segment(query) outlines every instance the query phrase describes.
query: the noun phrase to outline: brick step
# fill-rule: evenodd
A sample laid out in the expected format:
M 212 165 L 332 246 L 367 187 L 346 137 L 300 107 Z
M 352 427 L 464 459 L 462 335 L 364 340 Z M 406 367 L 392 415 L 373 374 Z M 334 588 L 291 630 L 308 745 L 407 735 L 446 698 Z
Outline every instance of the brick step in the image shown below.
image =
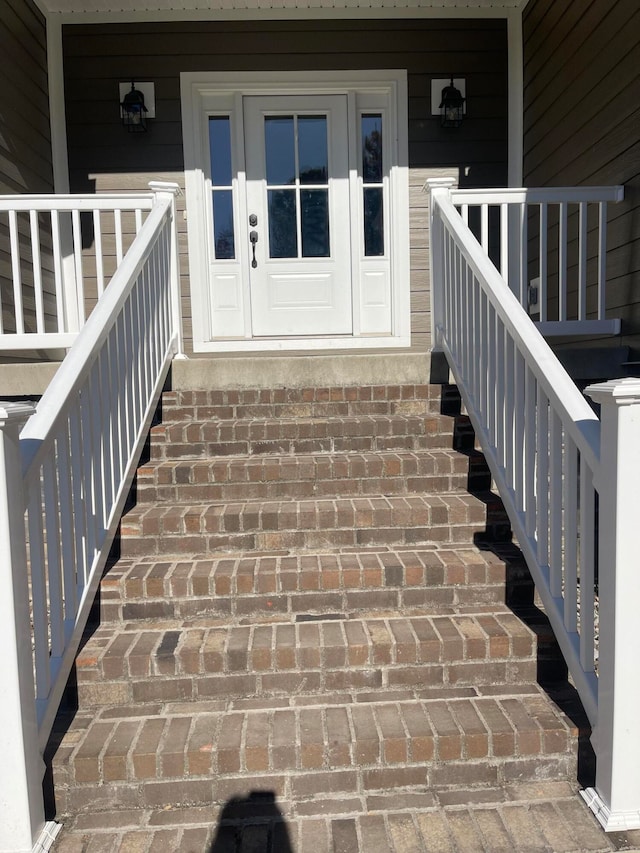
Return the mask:
M 179 391 L 165 392 L 162 397 L 162 417 L 165 422 L 183 420 L 189 418 L 202 421 L 251 418 L 306 418 L 349 417 L 365 415 L 382 415 L 439 413 L 441 409 L 442 385 L 399 385 L 391 386 L 377 385 L 356 387 L 352 386 L 293 388 Z
M 545 779 L 479 787 L 450 787 L 368 791 L 361 789 L 334 795 L 330 791 L 299 802 L 276 797 L 273 792 L 230 786 L 234 798 L 224 804 L 181 807 L 83 811 L 66 823 L 54 849 L 69 853 L 84 853 L 89 849 L 100 851 L 148 850 L 154 853 L 175 853 L 179 851 L 223 851 L 227 853 L 292 853 L 354 853 L 358 850 L 369 853 L 397 853 L 477 851 L 500 853 L 530 850 L 539 853 L 601 853 L 614 850 L 615 845 L 607 839 L 570 782 Z
M 451 450 L 411 452 L 305 454 L 280 456 L 228 457 L 206 460 L 165 461 L 144 465 L 137 470 L 136 503 L 168 502 L 179 503 L 220 500 L 229 501 L 265 499 L 348 496 L 352 495 L 405 494 L 426 492 L 434 494 L 465 489 L 469 478 L 469 457 Z
M 120 544 L 122 556 L 169 554 L 209 554 L 222 549 L 268 551 L 287 549 L 319 549 L 387 545 L 446 544 L 469 543 L 476 537 L 487 537 L 493 541 L 505 541 L 511 536 L 508 520 L 501 502 L 491 492 L 479 497 L 461 491 L 460 494 L 362 497 L 353 498 L 205 503 L 192 505 L 136 506 L 122 519 Z
M 250 419 L 217 421 L 189 418 L 183 421 L 158 425 L 151 429 L 150 454 L 152 460 L 194 459 L 224 456 L 271 454 L 299 454 L 443 449 L 452 448 L 454 422 L 450 416 L 431 414 L 410 416 L 369 416 L 334 418 Z
M 514 692 L 483 692 L 481 687 L 469 691 L 467 696 L 443 698 L 377 698 L 360 703 L 318 702 L 315 696 L 294 697 L 271 707 L 226 707 L 219 701 L 198 710 L 184 704 L 149 706 L 104 709 L 97 714 L 79 712 L 61 739 L 54 756 L 53 771 L 58 809 L 63 813 L 81 810 L 173 807 L 219 804 L 253 789 L 271 790 L 281 802 L 294 801 L 297 808 L 318 798 L 381 794 L 400 788 L 423 794 L 425 789 L 464 784 L 466 788 L 500 785 L 515 781 L 571 778 L 575 772 L 576 728 L 534 684 L 529 684 Z
M 415 609 L 407 615 L 364 613 L 350 619 L 326 614 L 317 618 L 273 619 L 260 623 L 234 624 L 214 619 L 179 622 L 128 623 L 123 626 L 100 626 L 87 640 L 76 662 L 78 696 L 83 707 L 120 703 L 185 700 L 192 701 L 227 696 L 269 696 L 307 691 L 365 690 L 412 685 L 453 685 L 515 683 L 536 679 L 536 637 L 505 605 L 488 605 L 430 617 Z
M 522 583 L 529 585 L 529 574 L 522 565 L 508 564 L 491 552 L 468 548 L 394 551 L 383 549 L 351 553 L 340 552 L 260 555 L 249 553 L 220 555 L 210 559 L 175 560 L 123 559 L 110 568 L 102 580 L 96 615 L 101 623 L 142 619 L 190 619 L 201 616 L 214 615 L 240 618 L 257 614 L 319 614 L 329 612 L 352 613 L 359 609 L 393 609 L 429 607 L 433 612 L 451 607 L 504 602 L 507 575 L 511 593 Z

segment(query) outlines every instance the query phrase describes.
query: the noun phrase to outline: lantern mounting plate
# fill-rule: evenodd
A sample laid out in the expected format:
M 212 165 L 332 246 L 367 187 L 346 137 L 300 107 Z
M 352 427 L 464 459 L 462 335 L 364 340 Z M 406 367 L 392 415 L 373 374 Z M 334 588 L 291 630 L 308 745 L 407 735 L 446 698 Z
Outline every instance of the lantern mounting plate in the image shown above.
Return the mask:
M 147 119 L 151 119 L 155 118 L 155 86 L 154 82 L 140 82 L 135 79 L 135 89 L 142 93 L 144 97 L 144 104 L 147 110 L 145 115 Z M 124 98 L 131 90 L 132 82 L 130 78 L 128 81 L 119 83 L 119 103 L 123 102 Z
M 431 116 L 440 116 L 440 105 L 442 98 L 442 93 L 443 89 L 451 85 L 452 77 L 431 79 Z M 466 114 L 466 78 L 453 78 L 453 86 L 460 91 L 460 93 L 465 100 L 463 103 L 463 114 Z

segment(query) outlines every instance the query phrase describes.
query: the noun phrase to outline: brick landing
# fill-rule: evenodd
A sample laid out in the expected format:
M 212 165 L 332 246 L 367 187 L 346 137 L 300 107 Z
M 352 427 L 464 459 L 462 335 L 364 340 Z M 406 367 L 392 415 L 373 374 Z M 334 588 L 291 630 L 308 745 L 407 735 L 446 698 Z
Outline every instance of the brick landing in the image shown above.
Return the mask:
M 444 413 L 449 405 L 436 386 L 372 386 L 363 388 L 186 392 L 164 395 L 162 423 L 151 431 L 150 460 L 140 468 L 136 504 L 122 520 L 121 559 L 105 575 L 75 670 L 77 709 L 60 713 L 49 749 L 58 818 L 65 824 L 54 849 L 63 853 L 320 853 L 444 851 L 607 851 L 616 849 L 577 797 L 577 728 L 536 683 L 545 631 L 534 632 L 513 614 L 531 590 L 523 564 L 498 557 L 508 551 L 508 526 L 475 453 L 467 424 Z

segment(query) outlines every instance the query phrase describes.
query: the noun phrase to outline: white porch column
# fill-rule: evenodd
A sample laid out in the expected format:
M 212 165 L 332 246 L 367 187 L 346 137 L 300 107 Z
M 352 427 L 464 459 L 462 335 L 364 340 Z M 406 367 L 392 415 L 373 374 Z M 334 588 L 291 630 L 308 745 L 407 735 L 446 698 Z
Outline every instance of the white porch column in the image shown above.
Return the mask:
M 179 267 L 177 232 L 176 205 L 175 198 L 183 192 L 178 184 L 172 182 L 150 181 L 149 186 L 157 199 L 164 198 L 169 198 L 171 202 L 172 221 L 171 226 L 171 249 L 170 268 L 172 303 L 172 310 L 174 329 L 177 333 L 177 350 L 176 358 L 186 359 L 183 347 L 181 303 L 181 291 Z
M 19 440 L 20 430 L 35 409 L 30 404 L 0 403 L 0 642 L 3 678 L 0 713 L 0 853 L 31 853 L 35 840 L 45 825 L 42 786 L 44 764 L 39 749 L 34 690 L 24 517 L 24 501 Z
M 597 760 L 595 789 L 588 789 L 582 795 L 606 831 L 618 831 L 640 828 L 640 730 L 639 721 L 640 695 L 640 671 L 638 645 L 640 614 L 640 549 L 638 507 L 640 480 L 640 379 L 622 379 L 589 386 L 585 392 L 601 406 L 601 448 L 600 469 L 596 484 L 599 495 L 599 647 L 598 720 L 592 738 Z
M 429 193 L 429 258 L 431 302 L 431 352 L 441 352 L 437 334 L 437 330 L 442 321 L 443 301 L 443 267 L 442 246 L 440 241 L 441 229 L 438 222 L 434 217 L 434 204 L 439 192 L 449 197 L 450 190 L 457 186 L 457 181 L 450 177 L 442 178 L 428 178 L 423 189 Z

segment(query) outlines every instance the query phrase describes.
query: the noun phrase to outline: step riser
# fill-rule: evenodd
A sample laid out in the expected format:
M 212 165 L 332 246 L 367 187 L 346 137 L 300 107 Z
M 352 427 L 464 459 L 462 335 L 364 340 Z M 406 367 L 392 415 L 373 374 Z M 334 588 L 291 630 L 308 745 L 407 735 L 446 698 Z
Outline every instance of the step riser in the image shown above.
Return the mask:
M 195 702 L 219 699 L 240 699 L 248 696 L 257 699 L 270 699 L 308 691 L 333 692 L 338 691 L 361 692 L 399 688 L 422 689 L 426 688 L 488 686 L 496 684 L 523 684 L 535 681 L 537 670 L 536 661 L 513 658 L 508 661 L 493 662 L 489 665 L 483 661 L 469 661 L 452 664 L 368 666 L 364 669 L 350 667 L 343 669 L 307 669 L 300 667 L 290 671 L 220 673 L 216 675 L 159 677 L 122 681 L 78 682 L 78 699 L 84 709 L 96 709 L 116 703 L 131 704 L 157 702 Z
M 227 483 L 216 481 L 213 473 L 206 472 L 210 479 L 198 482 L 196 478 L 205 476 L 205 472 L 187 472 L 188 480 L 179 481 L 186 474 L 177 469 L 172 475 L 173 482 L 169 484 L 156 482 L 165 474 L 154 477 L 139 476 L 136 491 L 137 504 L 165 503 L 184 504 L 200 502 L 223 501 L 269 500 L 289 498 L 299 499 L 334 496 L 338 497 L 416 494 L 443 494 L 462 491 L 468 483 L 468 472 L 414 476 L 384 477 L 372 478 L 362 477 L 326 479 L 310 477 L 296 480 L 275 479 L 264 482 L 257 480 Z
M 275 593 L 251 596 L 212 596 L 174 600 L 160 599 L 134 600 L 125 603 L 109 601 L 102 597 L 100 602 L 99 619 L 100 623 L 129 622 L 139 620 L 184 620 L 208 617 L 242 618 L 247 616 L 288 615 L 294 617 L 298 614 L 354 613 L 365 609 L 400 611 L 413 608 L 435 611 L 444 608 L 502 604 L 505 598 L 504 584 L 461 587 L 420 587 L 401 590 L 386 589 L 363 591 L 280 594 Z
M 151 442 L 150 454 L 152 461 L 167 461 L 185 459 L 204 459 L 229 456 L 290 455 L 320 453 L 347 453 L 406 451 L 418 452 L 451 448 L 452 435 L 444 433 L 425 435 L 411 433 L 379 436 L 371 435 L 339 435 L 334 437 L 306 438 L 282 438 L 249 440 L 209 441 L 181 439 L 159 439 Z

